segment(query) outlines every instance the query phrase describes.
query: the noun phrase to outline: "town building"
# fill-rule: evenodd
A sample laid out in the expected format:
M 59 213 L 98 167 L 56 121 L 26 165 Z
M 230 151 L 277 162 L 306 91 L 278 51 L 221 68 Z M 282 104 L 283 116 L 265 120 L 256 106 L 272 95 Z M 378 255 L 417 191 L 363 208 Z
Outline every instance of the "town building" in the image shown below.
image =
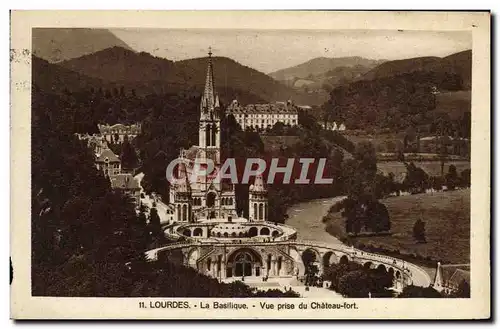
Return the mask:
M 470 286 L 470 264 L 451 264 L 443 265 L 438 261 L 436 272 L 432 286 L 436 290 L 447 294 L 451 294 L 457 292 L 459 288 L 460 284 L 464 282 Z
M 269 104 L 257 104 L 241 105 L 237 100 L 233 100 L 233 102 L 227 107 L 226 112 L 227 115 L 232 114 L 243 130 L 251 128 L 258 130 L 271 129 L 276 123 L 280 122 L 286 125 L 293 126 L 298 125 L 298 106 L 294 105 L 292 101 L 271 103 Z
M 136 205 L 140 205 L 141 192 L 141 188 L 139 183 L 136 178 L 130 174 L 125 174 L 116 174 L 110 177 L 111 185 L 112 189 L 120 191 L 124 194 L 130 196 L 133 200 Z
M 136 137 L 141 133 L 141 124 L 139 123 L 134 124 L 130 125 L 126 125 L 118 123 L 113 125 L 103 124 L 98 124 L 98 128 L 100 132 L 101 136 L 105 138 L 108 143 L 120 144 L 123 143 L 126 138 L 130 141 Z
M 102 171 L 106 177 L 110 177 L 121 173 L 121 162 L 118 156 L 117 156 L 111 149 L 107 148 L 103 150 L 98 154 L 96 156 L 95 162 L 97 169 Z
M 345 131 L 346 129 L 346 127 L 344 123 L 337 124 L 337 122 L 328 122 L 325 124 L 323 124 L 323 128 L 326 130 L 335 131 Z
M 87 143 L 87 147 L 89 147 L 93 152 L 96 155 L 100 154 L 103 150 L 108 148 L 108 145 L 106 140 L 105 137 L 99 134 L 90 134 L 86 133 L 84 134 L 76 133 L 78 134 L 74 134 L 78 137 L 79 140 L 84 141 Z

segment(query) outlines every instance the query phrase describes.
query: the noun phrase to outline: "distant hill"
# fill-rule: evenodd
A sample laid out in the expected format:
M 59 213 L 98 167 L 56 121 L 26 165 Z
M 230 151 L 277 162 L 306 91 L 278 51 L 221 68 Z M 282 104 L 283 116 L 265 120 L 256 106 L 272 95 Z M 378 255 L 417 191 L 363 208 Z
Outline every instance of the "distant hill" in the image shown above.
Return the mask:
M 420 71 L 421 72 L 429 72 L 455 74 L 461 77 L 465 89 L 470 89 L 471 83 L 471 74 L 472 50 L 466 50 L 443 58 L 437 57 L 422 57 L 385 62 L 376 67 L 357 79 L 358 80 L 371 80 Z
M 383 60 L 372 60 L 356 56 L 354 57 L 328 58 L 324 57 L 315 58 L 304 63 L 288 68 L 276 71 L 269 74 L 270 76 L 279 81 L 292 80 L 296 78 L 308 79 L 314 76 L 323 75 L 329 71 L 334 70 L 339 67 L 344 67 L 346 68 L 360 66 L 370 69 L 385 61 Z
M 74 59 L 61 62 L 60 65 L 68 69 L 93 77 L 120 84 L 133 85 L 140 92 L 171 92 L 191 90 L 200 93 L 205 83 L 207 64 L 207 58 L 197 58 L 175 62 L 162 58 L 153 56 L 145 52 L 137 53 L 121 47 L 113 47 Z M 298 103 L 311 105 L 320 104 L 324 99 L 319 100 L 312 96 L 300 93 L 276 81 L 265 74 L 251 68 L 242 65 L 231 59 L 223 57 L 213 57 L 214 71 L 218 92 L 227 102 L 237 98 L 242 102 L 277 101 L 291 99 Z
M 113 88 L 115 85 L 97 78 L 89 77 L 49 62 L 36 56 L 32 56 L 32 84 L 37 88 L 46 92 L 59 93 L 63 92 L 64 90 L 73 91 L 103 88 L 104 89 Z
M 71 28 L 34 28 L 32 31 L 32 42 L 33 54 L 38 57 L 46 60 L 50 62 L 57 62 L 74 58 L 99 51 L 104 49 L 116 46 L 131 50 L 127 44 L 109 31 L 105 29 Z

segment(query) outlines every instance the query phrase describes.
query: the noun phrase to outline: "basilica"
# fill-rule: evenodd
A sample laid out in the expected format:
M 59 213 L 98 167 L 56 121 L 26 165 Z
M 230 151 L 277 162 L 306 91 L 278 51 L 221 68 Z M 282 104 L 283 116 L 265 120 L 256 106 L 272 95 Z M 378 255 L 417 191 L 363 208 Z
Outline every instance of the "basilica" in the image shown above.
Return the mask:
M 224 180 L 219 181 L 212 175 L 203 175 L 194 181 L 190 180 L 195 163 L 202 167 L 206 167 L 208 162 L 214 163 L 215 173 L 221 165 L 221 120 L 223 113 L 215 87 L 211 52 L 209 52 L 207 73 L 204 90 L 200 104 L 199 135 L 198 144 L 187 149 L 182 149 L 177 160 L 182 164 L 179 169 L 183 171 L 184 179 L 171 185 L 170 192 L 170 199 L 176 221 L 180 222 L 223 221 L 230 223 L 243 221 L 238 216 L 236 209 L 235 189 L 233 184 Z M 255 183 L 252 187 L 249 196 L 250 205 L 249 214 L 249 221 L 265 221 L 267 217 L 267 203 L 265 187 L 261 177 L 257 177 Z
M 409 272 L 402 261 L 388 257 L 363 252 L 339 244 L 325 245 L 312 242 L 297 240 L 297 232 L 293 227 L 273 222 L 272 218 L 268 218 L 268 193 L 262 176 L 256 175 L 248 193 L 248 218 L 237 212 L 234 186 L 231 182 L 215 179 L 216 175 L 202 175 L 195 179 L 188 179 L 197 166 L 214 162 L 215 173 L 221 164 L 221 120 L 224 114 L 215 87 L 211 52 L 209 52 L 207 74 L 203 93 L 200 104 L 199 131 L 198 145 L 180 151 L 179 157 L 175 161 L 180 164 L 178 170 L 183 173 L 171 185 L 169 193 L 170 201 L 166 208 L 169 219 L 161 225 L 165 236 L 173 242 L 146 252 L 147 259 L 154 261 L 167 260 L 191 267 L 204 274 L 222 281 L 238 280 L 266 282 L 268 278 L 291 279 L 303 277 L 307 268 L 316 267 L 319 275 L 332 263 L 355 261 L 368 266 L 381 266 L 393 272 L 400 287 L 412 282 Z

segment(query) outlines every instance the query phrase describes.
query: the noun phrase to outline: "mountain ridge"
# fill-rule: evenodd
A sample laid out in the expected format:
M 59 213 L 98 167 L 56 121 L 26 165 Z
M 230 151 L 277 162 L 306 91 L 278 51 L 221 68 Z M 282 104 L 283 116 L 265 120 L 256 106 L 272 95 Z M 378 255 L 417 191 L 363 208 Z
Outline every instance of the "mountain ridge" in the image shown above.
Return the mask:
M 311 75 L 313 76 L 323 74 L 338 67 L 353 67 L 359 65 L 365 66 L 371 68 L 386 60 L 375 60 L 369 59 L 359 56 L 347 56 L 345 57 L 317 57 L 300 64 L 273 72 L 269 73 L 268 75 L 279 81 L 297 78 L 306 78 Z
M 34 28 L 32 31 L 32 44 L 33 54 L 38 57 L 47 60 L 48 62 L 55 63 L 93 53 L 97 51 L 115 46 L 119 46 L 131 50 L 132 48 L 109 30 L 105 29 L 73 28 Z
M 117 83 L 137 83 L 142 84 L 143 89 L 162 90 L 168 89 L 172 90 L 191 89 L 201 92 L 205 82 L 208 57 L 203 57 L 176 61 L 154 56 L 145 52 L 136 53 L 127 49 L 115 46 L 90 54 L 58 63 L 67 69 L 107 81 Z M 219 92 L 227 91 L 225 99 L 238 99 L 238 94 L 230 90 L 239 90 L 243 92 L 252 94 L 267 102 L 292 99 L 298 103 L 310 104 L 310 100 L 320 104 L 325 100 L 315 100 L 312 96 L 302 94 L 284 85 L 261 72 L 243 65 L 232 59 L 225 57 L 212 57 L 216 85 Z

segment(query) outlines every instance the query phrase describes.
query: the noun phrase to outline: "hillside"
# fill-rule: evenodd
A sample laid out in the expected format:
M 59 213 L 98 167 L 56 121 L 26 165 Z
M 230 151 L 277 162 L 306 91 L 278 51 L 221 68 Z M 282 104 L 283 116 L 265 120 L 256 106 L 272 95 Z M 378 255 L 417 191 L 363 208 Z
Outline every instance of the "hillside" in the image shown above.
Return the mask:
M 298 65 L 288 68 L 276 71 L 269 74 L 273 78 L 280 81 L 287 80 L 292 80 L 295 78 L 307 78 L 311 76 L 324 75 L 329 71 L 334 70 L 339 67 L 349 68 L 359 66 L 370 68 L 372 68 L 384 61 L 382 60 L 373 60 L 355 56 L 357 57 L 347 57 L 333 58 L 319 57 Z
M 167 92 L 192 91 L 197 93 L 201 92 L 205 82 L 207 63 L 207 58 L 198 58 L 175 62 L 162 58 L 156 57 L 144 52 L 138 53 L 119 47 L 114 47 L 60 63 L 63 67 L 92 77 L 127 85 L 134 85 L 138 91 L 143 93 L 154 92 Z M 300 104 L 316 105 L 319 101 L 314 97 L 300 93 L 274 80 L 270 77 L 256 70 L 242 65 L 231 59 L 223 57 L 214 57 L 214 72 L 218 91 L 225 102 L 229 102 L 233 99 L 238 99 L 243 103 L 250 102 L 275 101 L 291 99 Z
M 105 29 L 71 28 L 34 28 L 32 31 L 32 44 L 33 54 L 50 62 L 57 62 L 78 57 L 112 47 L 117 46 L 127 49 L 131 49 L 127 44 L 109 31 Z
M 357 79 L 360 80 L 370 80 L 394 76 L 418 71 L 425 72 L 446 73 L 451 75 L 455 74 L 461 77 L 465 89 L 470 89 L 471 81 L 471 73 L 472 53 L 471 49 L 442 58 L 436 57 L 422 57 L 400 60 L 385 62 L 374 68 L 362 76 Z
M 52 64 L 45 60 L 32 55 L 32 82 L 35 87 L 41 90 L 57 93 L 63 92 L 64 90 L 73 91 L 103 88 L 104 89 L 113 88 L 114 84 L 102 80 L 97 78 L 89 77 L 84 75 L 67 69 L 56 64 Z

